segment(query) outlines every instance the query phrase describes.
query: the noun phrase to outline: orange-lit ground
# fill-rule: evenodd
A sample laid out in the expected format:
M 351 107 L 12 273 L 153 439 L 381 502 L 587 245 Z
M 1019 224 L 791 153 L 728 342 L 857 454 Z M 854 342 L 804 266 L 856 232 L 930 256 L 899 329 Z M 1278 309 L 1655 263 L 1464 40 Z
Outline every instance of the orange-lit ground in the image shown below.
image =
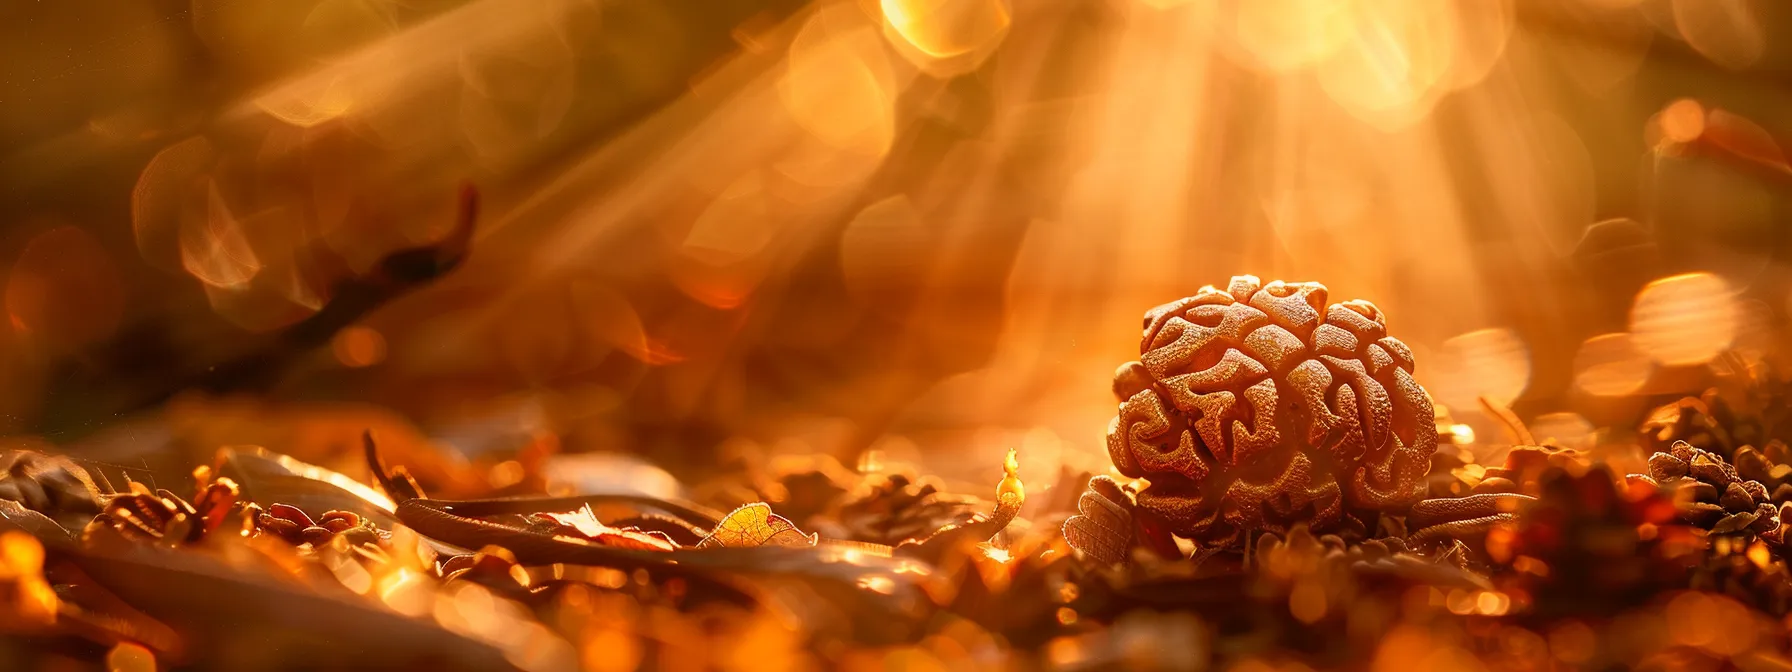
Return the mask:
M 727 479 L 820 453 L 868 474 L 901 464 L 985 499 L 1011 449 L 1032 492 L 1022 519 L 1076 502 L 1074 475 L 1108 473 L 1115 366 L 1138 357 L 1141 313 L 1237 275 L 1325 283 L 1333 300 L 1372 300 L 1417 361 L 1415 373 L 1474 469 L 1498 464 L 1515 443 L 1588 450 L 1622 476 L 1652 466 L 1634 444 L 1651 408 L 1715 388 L 1736 400 L 1787 379 L 1792 127 L 1792 6 L 1753 0 L 156 0 L 133 3 L 14 2 L 0 10 L 0 418 L 9 446 L 85 457 L 136 480 L 181 476 L 224 446 L 258 445 L 367 480 L 362 432 L 383 437 L 385 455 L 446 496 L 586 491 L 631 482 L 656 495 L 713 496 Z M 356 593 L 480 641 L 503 641 L 510 663 L 543 669 L 694 665 L 669 653 L 706 640 L 698 619 L 618 597 L 635 576 L 589 567 L 591 587 L 561 596 L 562 622 L 492 607 L 484 590 L 439 590 L 422 564 L 372 573 L 344 560 L 330 570 Z M 1616 638 L 1668 640 L 1738 666 L 1786 629 L 1767 619 L 1755 631 L 1697 625 L 1766 618 L 1727 596 L 1688 591 L 1612 624 L 1501 622 L 1529 606 L 1493 585 L 1414 592 L 1400 599 L 1486 621 L 1471 643 L 1409 621 L 1385 634 L 1372 657 L 1377 670 L 1500 665 L 1476 645 L 1560 665 L 1636 663 L 1598 652 Z M 998 656 L 1014 644 L 965 620 L 897 652 L 817 651 L 776 613 L 717 624 L 741 667 L 773 659 L 850 668 L 887 653 L 886 667 L 1097 665 L 1148 641 L 1214 635 L 1199 617 L 1136 621 L 1051 640 L 1022 663 Z M 1312 626 L 1341 608 L 1293 551 L 1277 576 L 1295 620 Z M 460 221 L 474 221 L 468 252 L 413 280 L 385 264 L 396 251 L 449 249 Z M 104 649 L 112 669 L 147 669 L 168 654 L 142 640 Z M 45 561 L 0 536 L 0 583 Z M 967 561 L 1005 582 L 1005 545 Z M 1234 663 L 1252 670 L 1323 664 L 1273 656 Z M 477 218 L 456 195 L 464 184 L 478 192 Z

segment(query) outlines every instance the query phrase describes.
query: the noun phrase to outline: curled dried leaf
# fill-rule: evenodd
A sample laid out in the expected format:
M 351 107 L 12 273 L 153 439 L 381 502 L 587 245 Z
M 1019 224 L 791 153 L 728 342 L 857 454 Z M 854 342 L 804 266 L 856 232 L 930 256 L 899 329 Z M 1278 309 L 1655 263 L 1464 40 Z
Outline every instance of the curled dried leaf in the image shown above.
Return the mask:
M 87 471 L 66 457 L 49 455 L 27 450 L 14 450 L 0 456 L 0 498 L 21 503 L 28 509 L 53 516 L 62 513 L 94 513 L 101 510 L 101 495 Z
M 579 510 L 565 513 L 537 513 L 538 518 L 552 523 L 558 527 L 557 533 L 573 535 L 605 545 L 631 549 L 655 551 L 673 551 L 680 547 L 669 536 L 661 532 L 645 531 L 635 528 L 617 528 L 606 525 L 597 519 L 588 504 Z

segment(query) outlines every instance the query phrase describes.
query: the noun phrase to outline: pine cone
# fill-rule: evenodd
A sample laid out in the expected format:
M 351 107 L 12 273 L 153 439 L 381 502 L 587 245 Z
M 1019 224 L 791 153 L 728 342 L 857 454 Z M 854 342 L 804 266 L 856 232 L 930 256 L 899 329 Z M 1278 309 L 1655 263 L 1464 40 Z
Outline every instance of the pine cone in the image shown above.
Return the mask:
M 1768 489 L 1760 482 L 1741 478 L 1734 466 L 1717 454 L 1697 448 L 1681 440 L 1672 445 L 1668 451 L 1650 454 L 1648 476 L 1632 476 L 1655 483 L 1672 494 L 1682 521 L 1703 528 L 1714 534 L 1733 534 L 1764 535 L 1779 529 L 1779 509 L 1770 502 Z
M 774 504 L 780 514 L 804 527 L 808 527 L 810 519 L 823 514 L 841 503 L 842 498 L 850 492 L 856 477 L 835 458 L 824 453 L 807 459 L 784 465 L 774 477 L 771 485 L 760 488 L 758 501 L 765 501 Z
M 1699 397 L 1687 397 L 1656 408 L 1646 417 L 1639 429 L 1646 450 L 1651 453 L 1668 453 L 1676 442 L 1685 442 L 1698 449 L 1714 453 L 1729 459 L 1740 444 L 1735 443 L 1730 430 L 1735 416 L 1714 390 L 1709 390 Z
M 992 505 L 975 497 L 942 493 L 931 479 L 915 480 L 907 474 L 869 475 L 854 494 L 834 512 L 830 520 L 817 520 L 816 529 L 824 532 L 825 536 L 890 545 L 896 545 L 906 540 L 923 538 L 941 529 L 969 521 L 979 513 L 990 509 Z
M 1137 505 L 1169 522 L 1172 532 L 1210 545 L 1235 545 L 1245 530 L 1285 531 L 1302 522 L 1321 532 L 1339 525 L 1347 511 L 1401 511 L 1424 496 L 1430 457 L 1438 444 L 1432 403 L 1411 375 L 1414 363 L 1409 348 L 1386 334 L 1383 315 L 1372 303 L 1353 301 L 1326 306 L 1327 289 L 1318 283 L 1262 283 L 1253 276 L 1238 276 L 1225 291 L 1208 286 L 1195 295 L 1148 311 L 1139 360 L 1120 367 L 1113 388 L 1122 405 L 1108 432 L 1108 453 L 1121 474 L 1150 480 Z
M 1739 477 L 1761 483 L 1769 491 L 1769 500 L 1777 505 L 1792 501 L 1792 465 L 1787 464 L 1788 450 L 1784 443 L 1775 440 L 1768 443 L 1764 450 L 1757 450 L 1751 446 L 1738 447 L 1732 459 Z

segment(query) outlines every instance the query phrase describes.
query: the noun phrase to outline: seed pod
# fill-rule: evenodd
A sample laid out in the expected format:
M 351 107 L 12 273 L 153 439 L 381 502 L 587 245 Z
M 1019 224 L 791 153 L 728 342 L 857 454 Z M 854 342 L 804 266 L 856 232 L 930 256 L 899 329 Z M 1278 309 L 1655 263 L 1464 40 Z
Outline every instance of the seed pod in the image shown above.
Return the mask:
M 280 518 L 264 513 L 257 519 L 257 524 L 263 531 L 290 541 L 296 538 L 303 528 L 299 524 L 284 518 Z
M 334 532 L 340 533 L 352 528 L 361 526 L 362 522 L 360 516 L 352 512 L 332 510 L 325 513 L 317 519 L 317 524 Z
M 304 543 L 309 543 L 315 546 L 321 546 L 328 543 L 334 535 L 332 531 L 326 528 L 317 526 L 311 526 L 300 531 L 300 537 Z
M 292 522 L 302 528 L 315 526 L 315 522 L 303 511 L 293 506 L 285 504 L 272 504 L 268 509 L 268 514 L 274 517 Z

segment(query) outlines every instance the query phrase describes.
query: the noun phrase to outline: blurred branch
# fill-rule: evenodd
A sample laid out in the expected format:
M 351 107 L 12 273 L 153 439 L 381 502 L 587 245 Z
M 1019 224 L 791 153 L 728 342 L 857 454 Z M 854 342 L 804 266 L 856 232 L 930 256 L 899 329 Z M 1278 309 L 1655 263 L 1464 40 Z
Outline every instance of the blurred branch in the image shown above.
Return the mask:
M 338 331 L 356 322 L 378 308 L 450 273 L 467 259 L 477 219 L 478 193 L 470 183 L 461 185 L 457 223 L 451 234 L 435 244 L 405 249 L 388 254 L 368 274 L 346 278 L 337 284 L 329 302 L 317 313 L 279 332 L 255 338 L 238 354 L 219 362 L 192 358 L 193 353 L 177 352 L 153 333 L 162 325 L 148 324 L 124 333 L 103 349 L 101 360 L 81 373 L 65 377 L 50 396 L 52 407 L 44 419 L 49 429 L 91 428 L 96 422 L 158 404 L 187 389 L 215 392 L 264 388 L 279 380 L 314 350 L 327 344 Z
M 194 132 L 236 153 L 276 122 L 253 103 L 271 87 L 342 73 L 342 62 L 360 54 L 370 72 L 389 67 L 383 57 L 396 49 L 417 56 L 382 80 L 392 82 L 378 102 L 402 113 L 414 107 L 433 118 L 464 84 L 463 44 L 443 52 L 444 33 L 467 38 L 500 56 L 518 45 L 565 43 L 564 63 L 573 77 L 563 122 L 548 133 L 531 135 L 495 167 L 467 149 L 458 124 L 403 124 L 409 146 L 429 151 L 394 152 L 376 148 L 342 161 L 379 166 L 376 179 L 356 179 L 353 190 L 375 205 L 357 212 L 372 229 L 400 230 L 459 176 L 480 174 L 488 223 L 502 220 L 505 206 L 539 190 L 544 179 L 598 147 L 609 146 L 623 130 L 688 93 L 691 79 L 741 50 L 735 28 L 750 21 L 773 22 L 804 7 L 800 0 L 767 0 L 720 4 L 702 1 L 564 3 L 571 11 L 548 23 L 497 0 L 475 0 L 438 12 L 420 12 L 387 39 L 355 48 L 321 66 L 316 58 L 273 70 L 257 70 L 240 61 L 253 55 L 197 49 L 202 66 L 157 95 L 176 100 L 177 121 L 157 125 L 157 135 L 121 139 L 97 136 L 86 123 L 68 124 L 65 132 L 39 132 L 0 151 L 0 212 L 50 212 L 79 221 L 112 222 L 130 210 L 131 185 L 157 147 Z M 394 254 L 358 283 L 338 288 L 328 307 L 272 339 L 248 335 L 212 316 L 216 312 L 184 277 L 166 275 L 145 266 L 127 268 L 145 300 L 128 312 L 137 322 L 112 340 L 74 355 L 79 363 L 51 373 L 40 410 L 26 413 L 14 430 L 88 432 L 120 413 L 154 403 L 183 388 L 254 389 L 291 367 L 258 365 L 248 351 L 262 349 L 284 360 L 329 340 L 332 334 L 389 300 L 412 279 L 439 269 L 435 248 Z M 132 98 L 95 103 L 129 112 L 147 103 Z M 131 227 L 107 227 L 115 244 L 130 248 Z M 70 110 L 67 119 L 104 116 L 105 109 Z M 245 180 L 241 164 L 233 164 L 217 177 Z M 293 163 L 304 158 L 290 151 L 273 159 Z M 324 277 L 342 273 L 347 264 L 337 264 Z

